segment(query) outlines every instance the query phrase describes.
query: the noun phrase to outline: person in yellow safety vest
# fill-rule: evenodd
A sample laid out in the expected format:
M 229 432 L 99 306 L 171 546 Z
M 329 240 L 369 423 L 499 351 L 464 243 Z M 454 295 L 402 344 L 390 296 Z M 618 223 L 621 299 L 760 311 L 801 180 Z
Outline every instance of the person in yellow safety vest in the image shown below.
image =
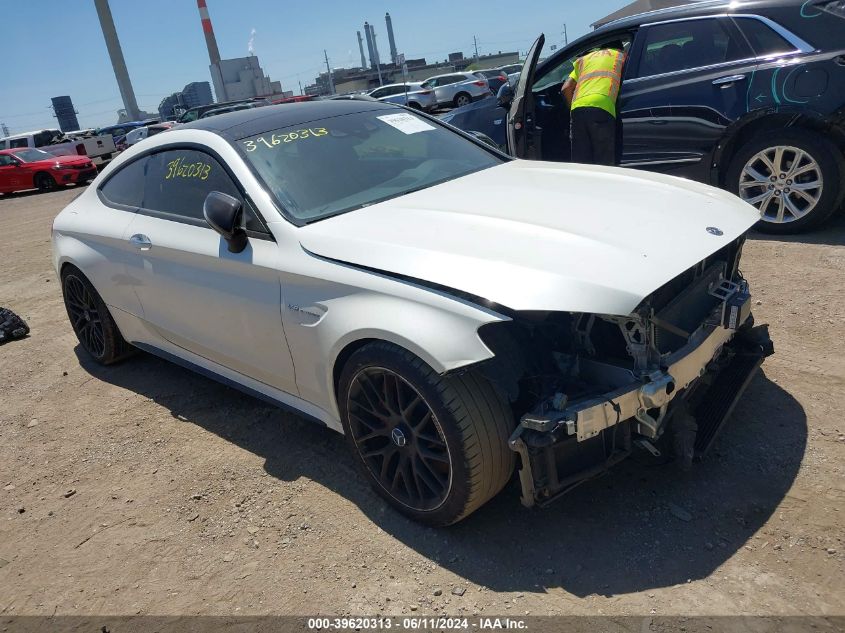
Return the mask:
M 619 94 L 625 57 L 623 43 L 619 41 L 605 45 L 601 49 L 592 51 L 575 60 L 573 71 L 562 87 L 562 93 L 571 110 L 570 121 L 571 158 L 572 162 L 589 164 L 616 165 L 617 139 L 616 102 Z

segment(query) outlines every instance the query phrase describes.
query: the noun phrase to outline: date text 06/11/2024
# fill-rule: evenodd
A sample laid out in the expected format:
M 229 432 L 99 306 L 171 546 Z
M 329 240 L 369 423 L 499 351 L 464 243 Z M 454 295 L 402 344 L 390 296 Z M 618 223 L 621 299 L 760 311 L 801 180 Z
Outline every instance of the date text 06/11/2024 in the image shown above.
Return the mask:
M 420 616 L 399 618 L 383 617 L 355 617 L 333 618 L 324 617 L 308 618 L 307 623 L 308 630 L 387 630 L 391 629 L 404 630 L 510 630 L 527 630 L 525 620 L 511 618 L 483 617 L 471 619 L 464 617 L 433 617 Z

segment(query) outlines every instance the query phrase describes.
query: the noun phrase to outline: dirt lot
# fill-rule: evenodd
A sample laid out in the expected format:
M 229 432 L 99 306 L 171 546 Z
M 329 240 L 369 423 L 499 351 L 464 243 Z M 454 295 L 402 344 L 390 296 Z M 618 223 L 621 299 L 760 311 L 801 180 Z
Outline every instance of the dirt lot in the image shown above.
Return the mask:
M 81 351 L 67 321 L 50 258 L 50 221 L 76 192 L 0 196 L 0 304 L 21 314 L 32 327 L 31 337 L 0 347 L 0 614 L 422 614 L 845 614 L 845 477 L 845 422 L 842 417 L 845 400 L 845 219 L 813 235 L 787 239 L 752 238 L 746 248 L 743 270 L 753 285 L 758 322 L 769 322 L 778 349 L 752 384 L 710 458 L 687 475 L 630 461 L 543 511 L 521 509 L 515 484 L 464 523 L 447 530 L 424 529 L 394 514 L 362 483 L 341 436 L 153 357 L 141 355 L 108 370 L 92 364 Z

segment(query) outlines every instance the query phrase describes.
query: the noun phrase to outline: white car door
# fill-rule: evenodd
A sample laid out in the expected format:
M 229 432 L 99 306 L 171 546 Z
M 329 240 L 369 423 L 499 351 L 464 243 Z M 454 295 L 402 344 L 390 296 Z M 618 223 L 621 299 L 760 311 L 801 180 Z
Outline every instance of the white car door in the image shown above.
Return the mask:
M 169 148 L 143 158 L 145 165 L 143 202 L 125 235 L 136 254 L 127 268 L 143 307 L 144 320 L 165 340 L 202 357 L 288 393 L 297 394 L 292 362 L 281 320 L 281 292 L 277 245 L 248 205 L 244 203 L 250 240 L 247 248 L 239 253 L 230 253 L 225 242 L 203 219 L 203 202 L 210 191 L 220 191 L 244 200 L 244 196 L 228 171 L 211 155 L 192 148 Z

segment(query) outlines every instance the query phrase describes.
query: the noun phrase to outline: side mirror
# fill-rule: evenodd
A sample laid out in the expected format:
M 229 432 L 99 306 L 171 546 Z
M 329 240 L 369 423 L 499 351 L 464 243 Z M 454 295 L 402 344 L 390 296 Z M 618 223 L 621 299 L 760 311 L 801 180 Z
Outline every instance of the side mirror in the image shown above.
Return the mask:
M 485 143 L 490 146 L 498 150 L 500 149 L 498 145 L 492 138 L 485 134 L 481 132 L 477 131 L 469 131 L 467 132 L 478 140 Z
M 505 83 L 500 88 L 497 94 L 497 102 L 498 106 L 507 109 L 510 107 L 514 97 L 514 90 L 510 83 Z
M 218 191 L 211 191 L 204 200 L 203 211 L 206 222 L 227 241 L 229 252 L 240 253 L 247 247 L 247 235 L 243 223 L 243 212 L 242 203 L 233 197 Z

